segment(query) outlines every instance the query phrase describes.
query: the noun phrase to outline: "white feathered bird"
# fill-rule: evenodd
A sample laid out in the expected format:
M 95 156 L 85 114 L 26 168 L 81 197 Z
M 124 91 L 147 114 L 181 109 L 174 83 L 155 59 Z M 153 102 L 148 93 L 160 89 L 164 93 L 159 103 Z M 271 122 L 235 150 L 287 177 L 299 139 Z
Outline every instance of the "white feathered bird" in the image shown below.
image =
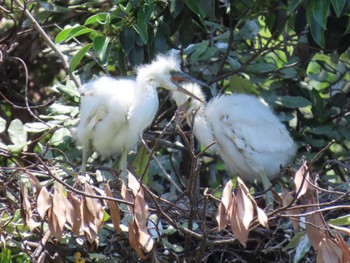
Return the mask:
M 187 79 L 193 81 L 197 81 L 181 71 L 179 57 L 174 54 L 158 55 L 154 61 L 149 64 L 140 66 L 136 70 L 136 80 L 128 79 L 115 79 L 108 77 L 103 77 L 86 84 L 83 88 L 80 109 L 80 122 L 77 128 L 76 138 L 79 144 L 83 147 L 82 166 L 82 172 L 85 173 L 88 155 L 91 148 L 103 156 L 110 156 L 113 154 L 121 154 L 119 166 L 122 170 L 126 170 L 127 164 L 127 157 L 128 151 L 136 145 L 140 138 L 144 130 L 152 121 L 157 111 L 159 102 L 156 87 L 163 87 L 172 91 L 180 91 L 191 95 L 177 84 L 177 81 L 182 81 Z
M 186 109 L 185 114 L 188 123 L 191 127 L 193 120 L 193 131 L 196 137 L 203 146 L 207 146 L 215 142 L 209 149 L 219 154 L 224 162 L 227 169 L 232 175 L 238 175 L 246 182 L 252 182 L 256 180 L 263 183 L 265 190 L 269 189 L 270 183 L 266 176 L 270 179 L 275 178 L 279 173 L 281 164 L 283 166 L 292 160 L 296 153 L 296 146 L 287 129 L 273 113 L 269 108 L 262 103 L 254 96 L 242 94 L 222 95 L 217 96 L 205 104 L 205 96 L 200 86 L 194 83 L 188 83 L 181 85 L 188 91 L 198 97 L 201 101 L 197 100 L 192 100 L 189 96 L 176 92 L 172 92 L 172 97 L 178 106 L 182 106 Z

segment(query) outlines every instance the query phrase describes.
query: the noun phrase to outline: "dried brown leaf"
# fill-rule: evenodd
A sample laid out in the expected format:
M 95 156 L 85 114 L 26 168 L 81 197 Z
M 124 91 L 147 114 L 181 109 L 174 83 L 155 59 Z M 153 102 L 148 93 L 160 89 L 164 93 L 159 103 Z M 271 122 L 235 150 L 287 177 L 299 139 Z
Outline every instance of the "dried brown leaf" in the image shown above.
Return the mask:
M 237 202 L 236 197 L 233 193 L 232 198 L 231 218 L 231 230 L 234 235 L 245 248 L 246 244 L 246 243 L 248 239 L 249 231 L 244 227 L 243 222 L 239 215 L 239 213 L 237 210 Z
M 309 167 L 305 164 L 307 163 L 305 161 L 300 168 L 298 170 L 295 175 L 294 181 L 296 188 L 296 193 L 300 192 L 299 193 L 297 197 L 297 199 L 298 199 L 305 194 L 308 188 L 309 182 L 308 184 L 309 178 L 309 172 L 307 172 L 308 168 Z M 305 179 L 303 183 L 304 174 L 306 178 Z M 299 190 L 300 189 L 302 190 Z
M 232 182 L 230 179 L 226 184 L 223 190 L 222 194 L 221 201 L 224 206 L 225 210 L 228 211 L 231 206 L 232 202 Z
M 257 215 L 259 223 L 267 229 L 269 229 L 268 220 L 268 218 L 266 214 L 262 209 L 257 206 L 256 207 Z
M 34 220 L 33 217 L 32 208 L 29 200 L 28 191 L 27 187 L 22 183 L 20 185 L 20 191 L 21 205 L 20 212 L 26 226 L 27 224 L 30 229 L 30 231 L 32 231 L 40 224 Z
M 306 232 L 310 241 L 311 244 L 316 251 L 319 249 L 319 245 L 321 241 L 324 236 L 322 229 L 324 229 L 326 224 L 325 223 L 323 216 L 321 212 L 315 212 L 313 213 L 305 216 L 306 228 Z M 308 204 L 316 204 L 316 200 L 312 195 L 308 200 Z M 306 212 L 310 212 L 317 211 L 318 207 L 307 207 Z
M 249 226 L 253 218 L 254 212 L 254 208 L 251 201 L 247 195 L 242 188 L 239 188 L 236 195 L 237 212 L 239 217 L 241 220 L 245 229 L 249 229 Z
M 136 196 L 139 191 L 141 190 L 141 186 L 137 179 L 136 179 L 134 175 L 129 172 L 128 173 L 128 188 L 132 191 L 134 196 Z M 142 193 L 143 195 L 143 192 Z
M 93 198 L 85 197 L 86 203 L 86 207 L 94 218 L 94 222 L 98 230 L 100 226 L 101 226 L 103 218 L 103 209 L 101 204 L 98 199 Z M 85 183 L 85 192 L 90 195 L 96 195 L 96 194 L 92 187 L 87 183 Z
M 221 202 L 218 207 L 218 209 L 217 213 L 216 218 L 218 225 L 218 229 L 219 231 L 224 228 L 231 223 L 229 222 L 231 221 L 227 220 L 228 218 L 228 213 L 226 211 L 224 204 Z M 232 201 L 231 202 L 232 204 Z
M 138 228 L 136 224 L 137 223 L 130 223 L 129 221 L 128 226 L 128 232 L 129 242 L 131 246 L 135 251 L 139 258 L 144 259 L 145 259 L 145 255 L 144 255 L 139 243 L 138 239 L 138 235 L 137 234 Z
M 42 187 L 37 198 L 37 209 L 38 213 L 43 220 L 47 211 L 50 207 L 52 203 L 50 195 L 46 187 Z
M 120 222 L 120 210 L 116 202 L 108 200 L 108 205 L 110 209 L 110 213 L 111 219 L 115 229 L 118 233 L 121 233 Z M 113 195 L 111 191 L 109 186 L 109 182 L 107 182 L 105 191 L 106 195 L 106 196 L 113 197 Z
M 63 186 L 59 183 L 56 182 L 54 185 L 54 193 L 52 201 L 52 214 L 53 212 L 52 218 L 53 218 L 57 219 L 59 227 L 62 232 L 66 221 L 66 206 Z M 55 236 L 58 238 L 60 237 Z
M 340 247 L 342 252 L 342 263 L 350 263 L 350 249 L 348 245 L 340 235 L 339 233 L 337 236 L 336 234 L 336 240 Z
M 72 194 L 69 195 L 69 200 L 68 200 L 71 204 L 73 208 L 73 213 L 74 213 L 72 225 L 72 231 L 75 235 L 79 235 L 80 233 L 80 229 L 82 225 L 82 212 L 83 208 L 81 199 L 78 197 Z
M 297 209 L 288 209 L 286 212 L 286 214 L 290 216 L 293 228 L 295 231 L 299 231 L 300 228 L 299 223 L 300 217 L 292 216 L 295 214 L 299 214 L 301 213 L 301 209 L 299 208 L 295 208 Z M 282 202 L 283 206 L 287 206 L 288 205 L 293 201 L 293 196 L 290 194 L 291 193 L 284 188 L 283 187 L 282 198 Z M 296 205 L 294 204 L 290 207 L 294 207 Z
M 62 236 L 63 230 L 64 229 L 60 226 L 59 221 L 56 215 L 53 211 L 53 207 L 52 205 L 48 211 L 48 222 L 49 228 L 52 234 L 58 239 Z
M 82 201 L 82 229 L 85 233 L 87 238 L 90 243 L 94 242 L 97 236 L 98 232 L 98 228 L 95 223 L 95 216 L 91 214 L 89 208 L 87 207 L 87 203 L 86 198 L 85 196 Z
M 41 189 L 40 181 L 36 178 L 38 177 L 36 177 L 30 173 L 27 172 L 26 175 L 27 175 L 32 186 L 36 189 L 36 193 L 38 194 Z
M 319 244 L 319 249 L 317 255 L 317 263 L 341 263 L 342 259 L 342 252 L 340 247 L 333 243 L 330 239 L 326 238 L 322 238 L 322 239 Z
M 125 200 L 131 203 L 134 203 L 134 199 L 133 197 L 128 190 L 125 184 L 123 183 L 125 182 L 122 182 L 121 193 L 121 195 L 124 199 Z M 133 207 L 129 205 L 128 206 L 128 210 L 131 212 L 133 209 Z
M 154 243 L 154 241 L 151 236 L 148 232 L 147 224 L 148 218 L 148 206 L 143 197 L 141 193 L 140 192 L 135 196 L 134 211 L 134 216 L 135 222 L 138 227 L 139 228 L 137 232 L 139 236 L 139 242 L 140 244 L 146 252 L 150 252 L 152 250 Z
M 257 203 L 256 202 L 250 194 L 248 192 L 248 197 L 249 197 L 252 204 L 256 212 L 259 223 L 267 229 L 269 229 L 268 220 L 268 218 L 264 210 L 258 207 Z
M 220 230 L 224 228 L 228 225 L 230 224 L 231 218 L 230 220 L 231 215 L 232 203 L 232 182 L 230 179 L 226 184 L 223 190 L 221 199 L 221 203 L 219 204 L 218 211 L 216 217 L 216 219 L 218 223 L 218 230 Z

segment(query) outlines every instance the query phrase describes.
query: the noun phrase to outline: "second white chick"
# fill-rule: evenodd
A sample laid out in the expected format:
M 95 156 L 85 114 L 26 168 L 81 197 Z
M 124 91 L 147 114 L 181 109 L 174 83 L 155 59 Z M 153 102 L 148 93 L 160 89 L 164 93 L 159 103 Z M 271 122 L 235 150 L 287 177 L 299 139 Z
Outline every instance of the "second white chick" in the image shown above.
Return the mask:
M 269 187 L 269 179 L 275 178 L 279 173 L 281 165 L 284 166 L 293 159 L 296 153 L 296 146 L 287 129 L 273 113 L 270 109 L 253 96 L 244 94 L 220 95 L 215 97 L 205 104 L 186 95 L 173 91 L 172 96 L 178 106 L 187 105 L 186 110 L 187 121 L 190 126 L 192 125 L 192 118 L 194 115 L 193 126 L 193 130 L 196 137 L 203 146 L 207 146 L 214 142 L 217 142 L 209 148 L 210 151 L 217 152 L 224 162 L 226 167 L 231 174 L 240 176 L 246 182 L 252 182 L 256 180 L 263 183 L 265 190 Z M 205 101 L 205 97 L 199 85 L 192 83 L 187 83 L 181 86 L 190 92 L 201 99 L 201 101 Z

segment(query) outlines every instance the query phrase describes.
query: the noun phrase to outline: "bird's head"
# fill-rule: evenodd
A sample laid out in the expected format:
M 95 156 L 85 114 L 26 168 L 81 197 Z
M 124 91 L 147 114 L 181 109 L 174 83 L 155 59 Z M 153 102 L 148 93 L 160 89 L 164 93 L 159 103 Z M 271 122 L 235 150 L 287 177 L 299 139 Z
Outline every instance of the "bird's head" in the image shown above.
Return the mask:
M 159 54 L 150 64 L 139 66 L 136 71 L 137 75 L 137 82 L 143 85 L 152 85 L 158 87 L 162 87 L 171 91 L 176 91 L 184 93 L 188 96 L 198 99 L 182 87 L 181 83 L 185 81 L 197 82 L 203 85 L 207 85 L 200 81 L 181 71 L 180 64 L 180 57 L 174 53 L 170 53 L 166 55 Z

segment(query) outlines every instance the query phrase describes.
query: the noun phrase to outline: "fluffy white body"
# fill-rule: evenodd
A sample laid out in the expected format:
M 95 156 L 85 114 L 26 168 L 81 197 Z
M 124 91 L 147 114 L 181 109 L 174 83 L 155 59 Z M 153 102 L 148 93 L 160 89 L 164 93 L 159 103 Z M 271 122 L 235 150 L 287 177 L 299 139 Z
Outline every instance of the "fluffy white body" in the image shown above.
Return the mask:
M 206 104 L 191 99 L 187 96 L 173 91 L 173 98 L 178 106 L 188 103 L 186 113 L 188 124 L 192 126 L 192 111 L 196 112 L 193 122 L 193 130 L 196 137 L 203 146 L 217 142 L 208 149 L 215 152 L 220 155 L 224 162 L 226 167 L 231 174 L 240 176 L 246 182 L 260 181 L 264 180 L 263 175 L 267 175 L 270 180 L 279 175 L 280 167 L 288 163 L 294 158 L 296 151 L 296 146 L 287 129 L 279 120 L 268 107 L 263 104 L 255 96 L 240 94 L 226 95 L 222 95 L 215 97 Z M 182 86 L 205 102 L 205 97 L 201 89 L 197 84 L 189 83 Z M 263 181 L 264 186 L 268 187 L 268 183 Z
M 120 168 L 126 169 L 126 160 L 128 151 L 137 144 L 145 128 L 150 125 L 157 111 L 159 102 L 156 87 L 162 87 L 174 91 L 179 90 L 179 86 L 174 82 L 183 79 L 179 78 L 180 70 L 180 60 L 174 55 L 158 56 L 151 64 L 143 65 L 136 69 L 137 76 L 136 80 L 126 79 L 115 79 L 108 77 L 102 77 L 83 86 L 83 95 L 81 100 L 80 113 L 80 122 L 78 126 L 76 135 L 78 143 L 83 146 L 82 170 L 85 174 L 85 168 L 88 156 L 89 149 L 92 148 L 103 156 L 109 156 L 117 153 L 121 154 Z M 176 79 L 172 77 L 174 73 L 177 73 Z

